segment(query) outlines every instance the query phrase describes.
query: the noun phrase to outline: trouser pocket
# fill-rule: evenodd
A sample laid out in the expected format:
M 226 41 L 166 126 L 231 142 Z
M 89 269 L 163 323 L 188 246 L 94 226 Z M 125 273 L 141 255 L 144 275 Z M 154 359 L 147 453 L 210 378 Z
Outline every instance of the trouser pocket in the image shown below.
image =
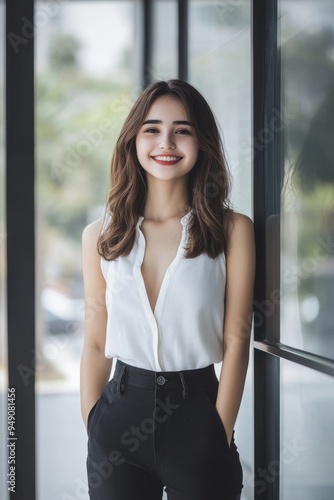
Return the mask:
M 103 393 L 101 396 L 96 402 L 90 410 L 87 419 L 87 434 L 91 433 L 90 432 L 92 421 L 94 420 L 94 416 L 99 405 L 103 397 Z
M 211 414 L 212 418 L 213 424 L 217 430 L 217 431 L 223 438 L 225 442 L 226 446 L 229 451 L 231 451 L 233 442 L 234 442 L 234 429 L 232 435 L 231 446 L 229 445 L 225 428 L 220 416 L 216 408 L 215 403 L 215 397 L 214 399 L 210 396 L 208 395 L 203 398 L 203 403 L 209 413 Z
M 91 408 L 88 414 L 87 421 L 87 426 L 86 424 L 87 430 L 87 434 L 89 431 L 90 426 L 92 418 L 92 417 L 94 413 L 100 399 L 100 397 Z
M 105 386 L 102 393 L 100 397 L 93 406 L 89 412 L 87 419 L 87 434 L 90 435 L 92 430 L 95 426 L 95 422 L 98 417 L 98 415 L 104 408 L 108 408 L 110 410 L 111 406 L 113 405 L 115 401 L 123 396 L 117 393 L 117 383 L 113 377 Z M 102 406 L 103 402 L 105 404 Z

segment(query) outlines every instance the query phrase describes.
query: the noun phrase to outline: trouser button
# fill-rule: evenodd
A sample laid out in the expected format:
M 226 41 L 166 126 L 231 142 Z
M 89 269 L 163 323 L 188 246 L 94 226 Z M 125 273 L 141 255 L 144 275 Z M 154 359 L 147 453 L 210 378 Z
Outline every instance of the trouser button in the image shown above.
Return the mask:
M 159 376 L 157 379 L 157 383 L 160 385 L 164 385 L 166 381 L 165 377 L 163 376 Z

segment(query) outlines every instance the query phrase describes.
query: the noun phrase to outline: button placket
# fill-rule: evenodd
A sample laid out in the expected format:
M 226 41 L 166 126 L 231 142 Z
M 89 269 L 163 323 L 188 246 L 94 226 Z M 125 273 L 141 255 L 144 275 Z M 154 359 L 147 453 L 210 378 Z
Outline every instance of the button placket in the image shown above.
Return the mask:
M 153 345 L 155 362 L 158 370 L 162 370 L 163 368 L 159 360 L 159 319 L 162 315 L 163 305 L 173 270 L 181 258 L 184 251 L 183 247 L 184 243 L 187 239 L 187 221 L 191 214 L 191 210 L 187 214 L 180 219 L 182 226 L 182 230 L 180 242 L 176 254 L 174 258 L 166 270 L 158 295 L 154 311 L 152 311 L 149 301 L 141 269 L 146 249 L 146 244 L 145 237 L 140 228 L 144 217 L 140 216 L 137 223 L 137 246 L 138 244 L 136 260 L 135 276 L 139 289 L 142 298 L 142 302 L 146 312 L 146 316 L 151 326 L 153 337 Z

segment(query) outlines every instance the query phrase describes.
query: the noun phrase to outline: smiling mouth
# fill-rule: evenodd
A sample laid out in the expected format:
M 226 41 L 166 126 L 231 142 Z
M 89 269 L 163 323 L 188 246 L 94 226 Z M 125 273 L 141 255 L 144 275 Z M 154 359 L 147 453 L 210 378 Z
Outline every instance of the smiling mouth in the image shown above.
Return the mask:
M 175 164 L 182 159 L 182 157 L 172 156 L 167 156 L 159 155 L 157 156 L 152 156 L 153 160 L 157 163 L 161 165 L 173 165 Z

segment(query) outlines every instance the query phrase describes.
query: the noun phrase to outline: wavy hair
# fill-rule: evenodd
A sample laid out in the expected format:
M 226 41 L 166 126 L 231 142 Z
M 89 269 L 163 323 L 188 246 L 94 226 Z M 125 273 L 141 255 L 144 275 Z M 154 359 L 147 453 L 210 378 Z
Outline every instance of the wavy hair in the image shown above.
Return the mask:
M 194 258 L 205 252 L 210 258 L 215 258 L 222 252 L 227 252 L 230 223 L 232 219 L 232 209 L 229 202 L 231 179 L 227 160 L 222 141 L 214 115 L 204 97 L 190 84 L 180 80 L 174 79 L 167 81 L 158 81 L 153 83 L 144 90 L 136 101 L 124 123 L 115 147 L 111 162 L 109 191 L 107 197 L 106 212 L 98 240 L 98 252 L 105 260 L 114 260 L 120 256 L 129 254 L 135 241 L 138 217 L 143 214 L 147 192 L 146 172 L 139 163 L 136 152 L 136 137 L 153 103 L 161 96 L 169 96 L 178 100 L 183 106 L 190 122 L 195 130 L 199 151 L 196 163 L 188 175 L 188 188 L 189 203 L 192 209 L 192 215 L 189 220 L 188 241 L 185 258 Z

